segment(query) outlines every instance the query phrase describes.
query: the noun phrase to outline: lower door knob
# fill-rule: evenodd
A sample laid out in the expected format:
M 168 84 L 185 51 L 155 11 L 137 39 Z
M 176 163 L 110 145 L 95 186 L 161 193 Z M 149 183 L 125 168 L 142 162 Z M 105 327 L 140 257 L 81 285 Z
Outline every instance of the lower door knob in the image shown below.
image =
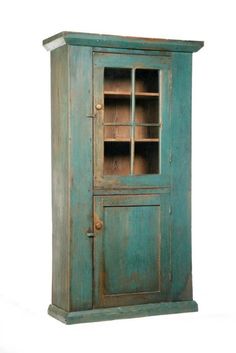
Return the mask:
M 98 230 L 101 230 L 103 226 L 103 222 L 99 221 L 98 220 L 95 224 L 95 228 Z

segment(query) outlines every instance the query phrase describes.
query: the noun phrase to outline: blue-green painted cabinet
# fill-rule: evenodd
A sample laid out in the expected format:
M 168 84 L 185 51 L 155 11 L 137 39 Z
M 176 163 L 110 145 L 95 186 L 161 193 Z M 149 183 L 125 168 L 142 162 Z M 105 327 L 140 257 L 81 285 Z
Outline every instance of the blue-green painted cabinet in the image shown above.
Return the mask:
M 192 54 L 203 46 L 203 42 L 137 38 L 67 32 L 63 32 L 45 40 L 43 44 L 51 53 L 52 161 L 52 205 L 53 239 L 52 303 L 49 307 L 49 314 L 67 324 L 94 321 L 193 311 L 197 311 L 197 305 L 192 296 L 191 255 L 191 98 Z

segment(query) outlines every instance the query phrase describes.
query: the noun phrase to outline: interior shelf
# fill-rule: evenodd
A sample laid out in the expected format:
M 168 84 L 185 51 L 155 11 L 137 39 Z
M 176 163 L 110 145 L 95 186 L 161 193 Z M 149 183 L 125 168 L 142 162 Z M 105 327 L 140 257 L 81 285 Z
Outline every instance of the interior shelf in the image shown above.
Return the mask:
M 139 138 L 141 139 L 137 138 L 136 137 L 135 142 L 159 142 L 159 138 Z
M 128 142 L 132 141 L 128 138 L 117 138 L 119 139 L 113 138 L 105 138 L 104 142 Z M 159 138 L 138 138 L 134 140 L 136 141 L 134 142 L 159 142 Z
M 159 97 L 159 93 L 155 92 L 137 92 L 136 91 L 135 96 L 140 97 L 144 97 L 142 98 L 149 97 Z
M 108 142 L 130 142 L 130 139 L 128 138 L 105 138 L 105 140 L 103 141 Z

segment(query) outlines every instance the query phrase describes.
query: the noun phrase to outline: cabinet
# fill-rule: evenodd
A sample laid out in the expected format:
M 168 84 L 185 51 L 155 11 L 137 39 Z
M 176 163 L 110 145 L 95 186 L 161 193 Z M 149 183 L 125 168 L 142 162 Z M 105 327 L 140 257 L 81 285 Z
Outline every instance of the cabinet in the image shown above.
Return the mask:
M 203 42 L 138 38 L 68 32 L 62 32 L 43 41 L 45 48 L 51 51 L 52 163 L 52 210 L 53 232 L 52 303 L 49 307 L 49 314 L 67 324 L 151 315 L 197 311 L 197 305 L 192 296 L 191 257 L 191 88 L 192 53 L 203 47 Z

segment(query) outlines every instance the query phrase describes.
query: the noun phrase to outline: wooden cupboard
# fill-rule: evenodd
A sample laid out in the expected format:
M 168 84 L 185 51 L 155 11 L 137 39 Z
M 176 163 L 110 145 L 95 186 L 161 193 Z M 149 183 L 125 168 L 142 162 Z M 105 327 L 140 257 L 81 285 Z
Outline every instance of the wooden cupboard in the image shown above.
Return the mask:
M 44 40 L 43 44 L 51 53 L 52 143 L 52 218 L 53 226 L 52 303 L 49 307 L 49 314 L 67 324 L 83 322 L 193 311 L 197 311 L 197 305 L 192 296 L 191 255 L 191 93 L 192 53 L 203 47 L 203 42 L 139 38 L 67 32 L 63 32 Z

